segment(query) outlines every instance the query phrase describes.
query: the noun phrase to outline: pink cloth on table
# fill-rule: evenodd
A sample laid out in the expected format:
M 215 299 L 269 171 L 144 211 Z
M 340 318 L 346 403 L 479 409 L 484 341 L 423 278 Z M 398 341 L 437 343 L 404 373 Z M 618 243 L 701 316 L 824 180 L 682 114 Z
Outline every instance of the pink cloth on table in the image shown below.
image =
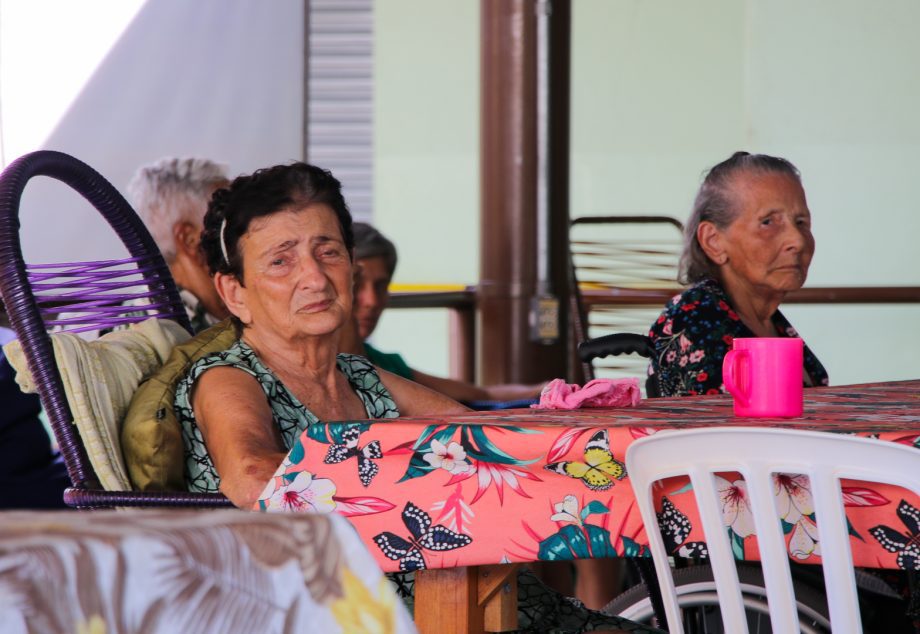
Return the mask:
M 581 387 L 576 384 L 568 384 L 562 379 L 555 379 L 546 385 L 541 392 L 539 403 L 530 407 L 541 409 L 575 409 L 589 407 L 630 407 L 638 405 L 641 399 L 638 378 L 627 378 L 623 379 L 593 379 Z

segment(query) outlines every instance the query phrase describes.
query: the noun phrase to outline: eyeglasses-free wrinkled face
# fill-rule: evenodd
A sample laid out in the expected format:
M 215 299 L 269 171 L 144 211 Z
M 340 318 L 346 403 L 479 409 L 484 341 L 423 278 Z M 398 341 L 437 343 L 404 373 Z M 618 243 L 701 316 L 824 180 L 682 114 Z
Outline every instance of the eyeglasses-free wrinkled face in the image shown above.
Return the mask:
M 234 301 L 231 308 L 244 323 L 289 340 L 301 337 L 331 334 L 351 316 L 353 273 L 351 260 L 343 240 L 338 220 L 333 210 L 326 204 L 313 204 L 300 209 L 282 211 L 253 221 L 239 243 L 243 264 L 243 281 L 233 290 Z
M 731 275 L 750 289 L 765 293 L 783 293 L 799 289 L 805 282 L 815 248 L 815 241 L 811 231 L 811 217 L 801 183 L 789 175 L 773 173 L 740 173 L 733 181 L 732 190 L 739 212 L 732 223 L 724 230 L 722 243 L 727 266 L 722 273 Z

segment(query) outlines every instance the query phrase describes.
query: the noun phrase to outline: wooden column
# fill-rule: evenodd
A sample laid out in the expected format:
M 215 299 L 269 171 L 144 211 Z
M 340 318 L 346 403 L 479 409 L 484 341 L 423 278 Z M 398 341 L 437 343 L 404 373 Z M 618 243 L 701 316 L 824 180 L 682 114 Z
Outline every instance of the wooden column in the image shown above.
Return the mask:
M 568 246 L 568 161 L 570 0 L 553 0 L 550 33 L 550 154 L 551 168 L 549 222 L 551 241 L 549 250 L 552 291 L 559 300 L 559 340 L 550 345 L 530 340 L 530 304 L 537 291 L 537 155 L 537 82 L 537 0 L 481 0 L 481 259 L 478 303 L 479 375 L 480 383 L 529 382 L 566 376 L 566 344 L 568 291 L 566 269 Z
M 465 382 L 472 383 L 476 381 L 475 372 L 475 311 L 471 308 L 451 310 L 449 318 L 450 348 L 450 377 Z

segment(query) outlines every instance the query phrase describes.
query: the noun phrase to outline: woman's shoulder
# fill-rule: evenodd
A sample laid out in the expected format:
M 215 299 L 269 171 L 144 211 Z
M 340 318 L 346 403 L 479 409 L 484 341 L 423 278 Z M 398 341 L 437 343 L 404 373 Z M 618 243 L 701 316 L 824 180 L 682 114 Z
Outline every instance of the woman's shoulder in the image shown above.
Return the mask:
M 691 342 L 714 341 L 726 341 L 740 334 L 743 328 L 740 317 L 730 305 L 726 293 L 719 283 L 713 280 L 703 280 L 688 288 L 673 299 L 650 328 L 649 335 L 658 347 L 666 344 L 676 337 L 681 336 Z
M 375 388 L 382 382 L 374 365 L 365 357 L 360 355 L 348 353 L 339 353 L 337 356 L 337 366 L 345 375 L 353 386 L 365 389 Z
M 389 391 L 381 379 L 374 365 L 365 357 L 358 355 L 340 352 L 337 356 L 337 364 L 340 370 L 344 373 L 364 404 L 369 418 L 390 418 L 399 416 L 399 410 Z
M 728 302 L 727 296 L 719 283 L 714 280 L 708 279 L 692 285 L 673 297 L 664 308 L 656 323 L 661 324 L 670 320 L 681 322 L 694 321 L 701 317 L 710 318 L 713 314 L 734 312 Z
M 720 283 L 713 279 L 704 279 L 683 290 L 680 294 L 676 295 L 671 301 L 669 305 L 677 308 L 689 304 L 699 304 L 699 305 L 723 302 L 727 304 L 728 297 Z
M 372 370 L 375 368 L 369 359 L 361 355 L 348 353 L 337 353 L 337 362 L 338 366 L 348 373 L 353 372 L 367 371 L 368 369 Z
M 258 362 L 253 351 L 239 339 L 234 344 L 224 350 L 210 353 L 192 362 L 186 374 L 187 380 L 194 381 L 206 371 L 215 367 L 234 367 L 252 373 L 258 370 Z

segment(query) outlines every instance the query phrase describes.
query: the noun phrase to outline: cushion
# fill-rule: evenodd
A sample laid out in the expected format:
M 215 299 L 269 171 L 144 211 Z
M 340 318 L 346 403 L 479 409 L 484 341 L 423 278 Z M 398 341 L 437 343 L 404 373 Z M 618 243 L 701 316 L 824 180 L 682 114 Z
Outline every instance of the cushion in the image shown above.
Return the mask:
M 184 451 L 181 429 L 173 408 L 177 384 L 186 374 L 193 363 L 206 355 L 228 349 L 238 338 L 231 321 L 227 319 L 207 329 L 173 349 L 166 362 L 138 388 L 131 403 L 122 428 L 121 440 L 128 474 L 137 491 L 187 491 L 184 474 Z
M 123 330 L 111 332 L 96 340 L 88 341 L 73 333 L 54 333 L 51 337 L 56 363 L 74 420 L 92 466 L 101 485 L 107 490 L 131 490 L 119 442 L 120 427 L 133 396 L 141 382 L 159 368 L 177 343 L 187 340 L 189 335 L 179 324 L 170 320 L 151 318 Z M 24 392 L 35 392 L 37 388 L 29 371 L 19 340 L 6 344 L 4 350 L 11 364 L 17 371 L 17 382 Z

